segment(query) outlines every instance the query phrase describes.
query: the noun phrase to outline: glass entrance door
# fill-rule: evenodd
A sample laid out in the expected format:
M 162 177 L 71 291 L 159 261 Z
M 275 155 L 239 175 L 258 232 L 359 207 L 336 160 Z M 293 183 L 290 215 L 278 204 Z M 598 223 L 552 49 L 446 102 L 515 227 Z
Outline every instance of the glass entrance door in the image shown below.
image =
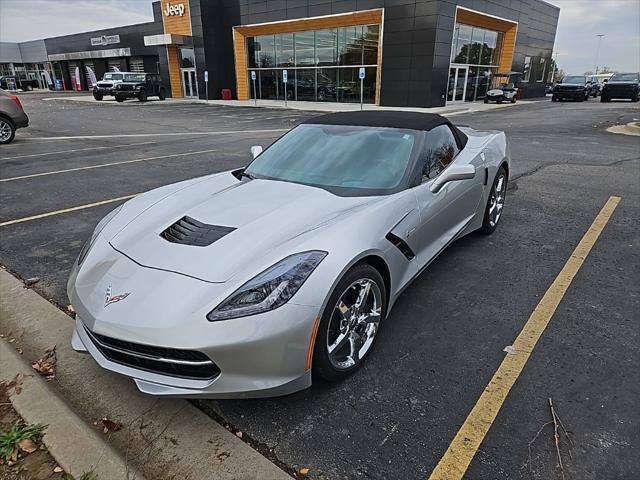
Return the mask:
M 465 101 L 466 95 L 466 89 L 468 77 L 468 67 L 464 66 L 451 66 L 449 76 L 447 91 L 447 102 L 461 102 Z
M 198 98 L 198 96 L 196 70 L 195 68 L 182 68 L 181 70 L 183 89 L 183 96 L 186 98 Z

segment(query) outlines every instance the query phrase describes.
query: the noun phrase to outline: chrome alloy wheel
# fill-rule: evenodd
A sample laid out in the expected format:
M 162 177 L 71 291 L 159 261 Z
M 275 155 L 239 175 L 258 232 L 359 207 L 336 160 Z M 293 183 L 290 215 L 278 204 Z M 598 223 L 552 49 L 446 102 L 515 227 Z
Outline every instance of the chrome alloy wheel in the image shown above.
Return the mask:
M 490 195 L 489 218 L 489 223 L 492 228 L 496 226 L 500 219 L 504 205 L 506 189 L 506 177 L 504 173 L 501 173 L 495 183 Z
M 331 364 L 337 369 L 346 370 L 358 364 L 365 356 L 370 349 L 379 327 L 382 309 L 382 296 L 379 286 L 372 280 L 365 278 L 354 282 L 344 291 L 334 308 L 329 322 L 326 347 Z
M 12 134 L 12 129 L 8 122 L 2 119 L 0 119 L 0 142 L 4 142 L 8 141 Z

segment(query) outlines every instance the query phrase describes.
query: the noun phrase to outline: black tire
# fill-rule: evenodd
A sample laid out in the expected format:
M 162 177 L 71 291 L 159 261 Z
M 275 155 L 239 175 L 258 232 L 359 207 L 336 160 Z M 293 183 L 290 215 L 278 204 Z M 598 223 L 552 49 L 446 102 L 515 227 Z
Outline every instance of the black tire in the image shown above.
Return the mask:
M 158 96 L 159 100 L 164 101 L 166 98 L 166 92 L 164 88 L 160 88 Z
M 508 182 L 508 176 L 505 168 L 501 166 L 495 176 L 487 202 L 484 214 L 483 223 L 480 229 L 480 232 L 485 235 L 492 234 L 496 229 L 502 216 L 501 214 L 493 225 L 490 216 L 490 209 L 492 201 L 495 196 L 496 188 L 501 177 L 504 179 L 503 190 L 503 203 L 505 199 Z
M 141 102 L 146 102 L 147 100 L 147 94 L 145 90 L 141 90 L 138 95 L 138 100 Z
M 588 94 L 584 97 L 584 101 L 588 101 L 590 97 Z
M 554 95 L 552 95 L 552 99 L 551 97 L 552 102 L 556 102 L 558 101 L 558 97 L 557 97 Z
M 349 286 L 361 279 L 371 280 L 377 285 L 381 293 L 381 314 L 379 328 L 384 320 L 387 308 L 386 288 L 381 274 L 371 265 L 363 263 L 356 265 L 346 272 L 333 291 L 322 315 L 316 336 L 314 346 L 312 365 L 312 372 L 314 376 L 330 381 L 336 381 L 346 377 L 360 368 L 366 360 L 375 346 L 375 342 L 379 334 L 379 329 L 369 349 L 362 358 L 350 368 L 340 369 L 335 367 L 329 358 L 327 343 L 331 318 L 334 312 L 334 308 Z
M 318 96 L 317 99 L 319 102 L 323 102 L 326 100 L 327 96 L 327 94 L 325 90 L 324 89 L 320 89 L 318 92 Z
M 5 117 L 0 117 L 0 144 L 8 144 L 12 142 L 15 137 L 16 129 L 14 123 L 9 119 Z
M 485 105 L 486 104 L 490 102 L 489 101 L 486 97 L 484 100 Z
M 502 104 L 503 102 L 503 100 L 501 99 L 499 99 L 497 100 L 496 101 L 497 104 Z
M 511 103 L 514 104 L 516 103 L 517 99 L 515 95 L 514 95 L 511 100 Z
M 120 103 L 124 102 L 124 97 L 123 97 L 119 95 L 115 95 L 115 100 Z
M 96 101 L 102 101 L 103 99 L 103 95 L 101 93 L 95 92 L 94 91 L 93 96 Z
M 600 98 L 600 102 L 603 103 L 607 102 L 607 96 L 606 98 L 603 94 Z
M 631 97 L 631 101 L 634 102 L 636 102 L 640 101 L 640 92 L 635 92 L 635 94 Z

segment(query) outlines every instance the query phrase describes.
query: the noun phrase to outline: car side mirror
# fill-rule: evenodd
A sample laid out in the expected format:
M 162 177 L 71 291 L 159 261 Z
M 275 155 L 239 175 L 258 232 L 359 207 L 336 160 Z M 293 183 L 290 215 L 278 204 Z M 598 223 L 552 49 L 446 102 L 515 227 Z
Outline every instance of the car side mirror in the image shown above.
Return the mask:
M 263 147 L 259 145 L 255 145 L 250 148 L 252 158 L 256 159 L 255 158 L 262 153 L 263 149 Z
M 435 179 L 430 188 L 432 193 L 438 193 L 448 182 L 471 179 L 475 178 L 476 171 L 474 166 L 469 164 L 464 165 L 451 165 L 447 168 Z

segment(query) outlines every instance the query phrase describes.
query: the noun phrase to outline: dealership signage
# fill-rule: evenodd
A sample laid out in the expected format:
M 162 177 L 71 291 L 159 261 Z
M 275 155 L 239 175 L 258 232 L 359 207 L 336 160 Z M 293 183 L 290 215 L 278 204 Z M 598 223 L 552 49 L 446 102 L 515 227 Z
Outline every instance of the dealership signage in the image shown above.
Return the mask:
M 169 3 L 167 3 L 167 4 L 164 11 L 165 16 L 169 17 L 172 16 L 178 16 L 182 17 L 184 15 L 185 11 L 185 7 L 184 3 L 181 3 L 173 5 Z
M 120 35 L 103 35 L 99 37 L 95 37 L 91 38 L 91 46 L 103 46 L 120 43 Z

